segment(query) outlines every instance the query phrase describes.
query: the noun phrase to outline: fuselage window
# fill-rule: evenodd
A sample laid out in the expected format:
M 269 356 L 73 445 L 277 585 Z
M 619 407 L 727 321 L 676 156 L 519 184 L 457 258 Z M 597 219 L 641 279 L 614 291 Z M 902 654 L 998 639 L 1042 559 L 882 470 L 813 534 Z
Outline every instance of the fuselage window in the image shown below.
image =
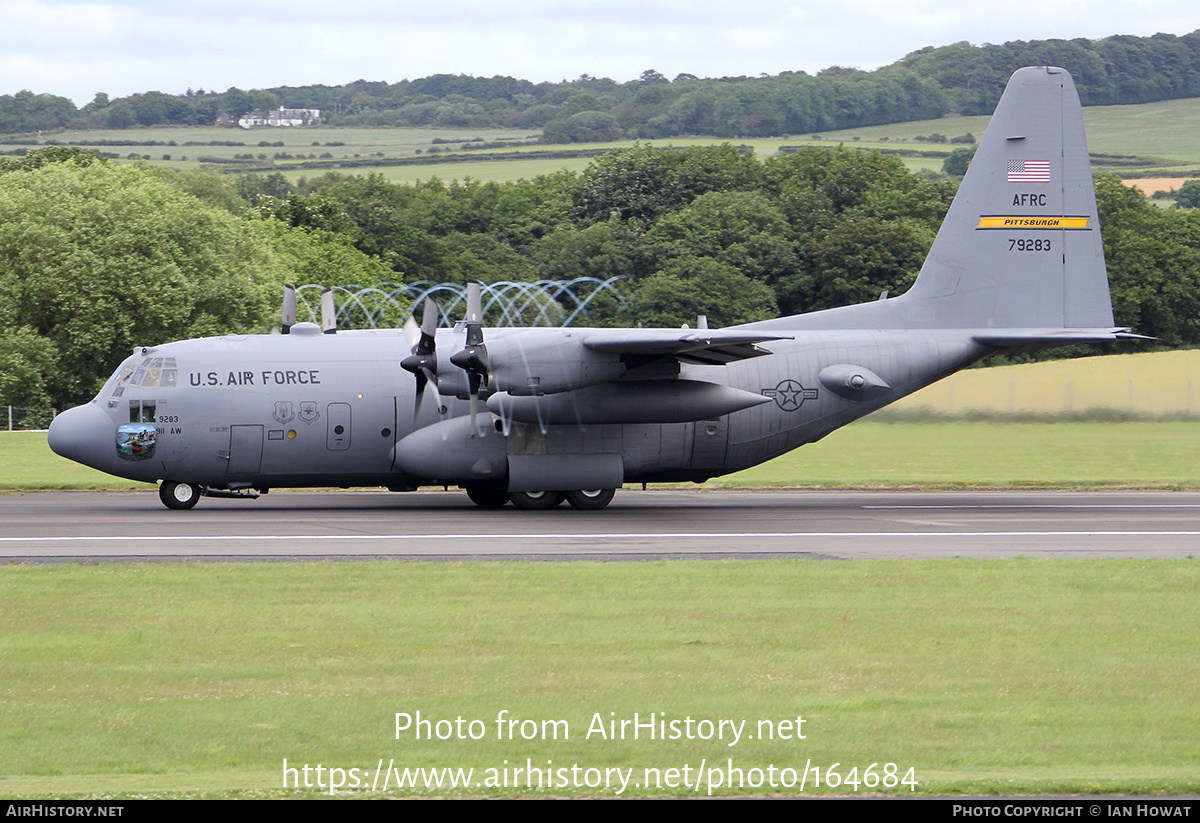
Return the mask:
M 156 422 L 156 418 L 157 400 L 129 400 L 129 423 L 152 423 Z

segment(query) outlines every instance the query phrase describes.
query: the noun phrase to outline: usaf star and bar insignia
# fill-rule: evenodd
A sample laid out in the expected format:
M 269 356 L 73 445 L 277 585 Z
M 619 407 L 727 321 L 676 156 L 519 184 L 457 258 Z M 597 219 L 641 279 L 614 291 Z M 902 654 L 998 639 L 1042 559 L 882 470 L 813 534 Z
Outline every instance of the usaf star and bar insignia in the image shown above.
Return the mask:
M 797 381 L 790 379 L 785 379 L 773 388 L 765 388 L 761 390 L 761 394 L 774 400 L 781 410 L 789 412 L 798 410 L 805 400 L 816 400 L 819 393 L 818 389 L 806 389 Z

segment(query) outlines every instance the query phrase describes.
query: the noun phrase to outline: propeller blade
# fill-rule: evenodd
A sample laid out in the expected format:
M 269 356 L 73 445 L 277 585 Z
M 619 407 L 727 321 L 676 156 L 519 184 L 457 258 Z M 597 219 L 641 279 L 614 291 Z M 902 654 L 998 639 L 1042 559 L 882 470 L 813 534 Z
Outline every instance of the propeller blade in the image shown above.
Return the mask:
M 321 298 L 321 320 L 323 333 L 328 334 L 334 334 L 337 330 L 336 312 L 332 290 L 328 288 L 323 290 Z
M 476 425 L 478 401 L 481 387 L 488 374 L 489 366 L 487 350 L 483 340 L 482 317 L 481 283 L 473 279 L 467 282 L 466 340 L 464 348 L 451 356 L 450 360 L 452 364 L 467 372 L 471 407 L 471 424 L 473 432 L 478 432 Z
M 431 297 L 427 296 L 425 302 L 420 330 L 424 338 L 429 338 L 431 350 L 432 352 L 432 342 L 438 325 L 439 315 L 439 307 L 435 300 Z
M 414 406 L 413 419 L 415 424 L 419 417 L 422 403 L 428 378 L 426 370 L 422 369 L 416 373 L 416 385 Z
M 487 363 L 486 348 L 483 343 L 481 295 L 481 283 L 476 280 L 469 280 L 467 284 L 467 312 L 465 321 L 466 337 L 464 349 L 456 353 L 451 358 L 452 363 L 469 372 L 485 376 L 488 368 Z
M 288 284 L 284 288 L 281 331 L 282 334 L 289 334 L 292 326 L 296 324 L 297 303 L 295 286 Z
M 420 328 L 411 314 L 403 324 L 403 333 L 407 342 L 411 348 L 415 349 L 421 333 Z
M 433 373 L 437 371 L 436 348 L 437 305 L 430 299 L 426 304 L 422 325 L 418 328 L 406 322 L 405 329 L 406 338 L 412 343 L 412 355 L 401 362 L 401 366 L 415 375 L 422 370 Z
M 467 281 L 467 313 L 465 321 L 469 328 L 470 324 L 481 325 L 482 306 L 481 303 L 481 284 L 479 280 L 472 279 Z
M 473 435 L 478 435 L 477 420 L 477 416 L 479 400 L 479 393 L 481 378 L 477 373 L 471 372 L 468 377 L 469 381 L 469 400 L 470 406 L 471 428 Z
M 436 350 L 436 332 L 439 316 L 439 309 L 437 303 L 432 298 L 427 297 L 425 302 L 419 336 L 413 350 L 413 354 L 429 358 L 432 364 L 430 368 L 436 369 L 436 358 L 432 357 Z
M 412 346 L 412 355 L 402 360 L 400 366 L 416 376 L 416 391 L 414 405 L 414 423 L 419 416 L 425 389 L 429 382 L 436 382 L 437 359 L 436 354 L 436 332 L 439 316 L 439 310 L 436 302 L 428 296 L 425 302 L 421 325 L 417 326 L 411 315 L 405 324 L 405 336 Z

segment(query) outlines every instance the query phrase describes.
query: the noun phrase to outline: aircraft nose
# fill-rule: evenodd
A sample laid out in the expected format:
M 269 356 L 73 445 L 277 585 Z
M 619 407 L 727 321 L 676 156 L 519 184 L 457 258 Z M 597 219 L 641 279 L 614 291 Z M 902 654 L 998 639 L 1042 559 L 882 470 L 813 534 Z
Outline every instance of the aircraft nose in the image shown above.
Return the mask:
M 113 422 L 101 408 L 93 402 L 62 412 L 53 420 L 48 432 L 48 444 L 56 454 L 94 468 L 102 469 L 111 462 L 110 457 L 113 453 L 115 427 Z

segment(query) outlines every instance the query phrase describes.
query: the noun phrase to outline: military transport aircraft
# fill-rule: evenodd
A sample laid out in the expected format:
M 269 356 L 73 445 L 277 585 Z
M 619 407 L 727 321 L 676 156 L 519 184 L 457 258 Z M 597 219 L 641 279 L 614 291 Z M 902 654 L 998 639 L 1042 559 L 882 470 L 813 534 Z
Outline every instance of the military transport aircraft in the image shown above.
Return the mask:
M 1114 326 L 1080 103 L 1067 71 L 1037 66 L 1014 73 L 914 286 L 902 297 L 718 329 L 483 328 L 478 283 L 469 286 L 467 318 L 454 329 L 437 329 L 437 305 L 426 303 L 420 328 L 410 319 L 403 330 L 333 331 L 330 295 L 324 307 L 325 327 L 295 321 L 295 294 L 285 298 L 284 335 L 234 335 L 139 348 L 117 370 L 92 402 L 59 415 L 49 430 L 49 446 L 62 456 L 124 478 L 160 483 L 160 498 L 171 509 L 191 508 L 201 496 L 252 497 L 276 487 L 382 486 L 398 491 L 427 486 L 460 486 L 479 506 L 541 509 L 566 501 L 578 509 L 603 509 L 623 483 L 701 481 L 759 464 L 809 442 L 987 356 L 1134 336 Z

